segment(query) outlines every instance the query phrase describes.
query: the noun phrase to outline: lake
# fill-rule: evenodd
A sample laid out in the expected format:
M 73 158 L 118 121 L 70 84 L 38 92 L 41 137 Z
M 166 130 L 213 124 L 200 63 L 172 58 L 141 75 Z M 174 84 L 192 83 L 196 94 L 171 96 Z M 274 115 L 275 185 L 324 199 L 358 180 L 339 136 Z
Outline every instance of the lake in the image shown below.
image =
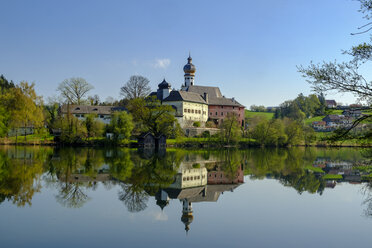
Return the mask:
M 1 247 L 215 247 L 336 247 L 369 246 L 372 242 L 372 183 L 368 183 L 372 176 L 371 149 L 342 148 L 338 149 L 320 148 L 259 149 L 239 150 L 191 150 L 171 149 L 159 151 L 127 149 L 67 148 L 37 147 L 0 147 L 0 227 Z

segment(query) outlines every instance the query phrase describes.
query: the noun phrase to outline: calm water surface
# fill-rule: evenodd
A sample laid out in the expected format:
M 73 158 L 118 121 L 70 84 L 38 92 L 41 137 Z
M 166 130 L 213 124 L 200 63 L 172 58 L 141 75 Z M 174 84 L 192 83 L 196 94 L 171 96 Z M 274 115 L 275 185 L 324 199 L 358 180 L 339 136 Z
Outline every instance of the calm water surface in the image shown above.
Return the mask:
M 0 247 L 199 247 L 336 247 L 369 246 L 372 242 L 372 185 L 367 180 L 372 171 L 370 164 L 370 150 L 297 148 L 287 149 L 266 149 L 203 151 L 170 150 L 158 152 L 121 149 L 65 148 L 61 149 L 45 147 L 0 147 Z

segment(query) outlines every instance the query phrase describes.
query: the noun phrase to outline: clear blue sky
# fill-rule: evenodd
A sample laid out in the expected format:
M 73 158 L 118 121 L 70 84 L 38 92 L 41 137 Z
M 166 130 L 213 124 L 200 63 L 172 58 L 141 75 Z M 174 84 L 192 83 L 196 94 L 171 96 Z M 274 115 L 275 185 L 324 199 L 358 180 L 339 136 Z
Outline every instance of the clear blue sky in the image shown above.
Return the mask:
M 146 76 L 154 90 L 164 77 L 178 90 L 183 82 L 183 66 L 190 50 L 197 70 L 195 81 L 197 85 L 219 86 L 223 94 L 228 97 L 233 97 L 248 107 L 253 104 L 270 106 L 277 105 L 286 100 L 295 98 L 300 92 L 307 94 L 311 92 L 310 87 L 297 71 L 296 65 L 307 65 L 311 61 L 318 62 L 344 58 L 340 51 L 360 42 L 369 40 L 368 34 L 356 36 L 349 35 L 366 22 L 358 11 L 359 2 L 351 0 L 317 0 L 215 1 L 190 0 L 186 1 L 171 0 L 167 1 L 72 1 L 34 0 L 30 1 L 2 0 L 0 4 L 0 74 L 17 82 L 24 80 L 36 83 L 37 93 L 46 97 L 57 95 L 56 88 L 62 80 L 72 77 L 83 77 L 95 87 L 91 94 L 98 94 L 103 101 L 108 95 L 118 99 L 120 87 L 134 74 Z M 332 95 L 327 98 L 347 103 L 353 103 L 353 98 L 347 95 Z

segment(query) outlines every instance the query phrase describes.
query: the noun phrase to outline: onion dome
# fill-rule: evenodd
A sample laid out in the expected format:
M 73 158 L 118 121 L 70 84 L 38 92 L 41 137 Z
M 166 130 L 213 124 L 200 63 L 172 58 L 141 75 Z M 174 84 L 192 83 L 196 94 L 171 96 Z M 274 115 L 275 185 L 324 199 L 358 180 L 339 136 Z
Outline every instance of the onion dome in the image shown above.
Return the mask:
M 188 59 L 188 63 L 184 66 L 183 71 L 184 69 L 185 74 L 194 74 L 196 70 L 196 68 L 192 63 L 192 59 L 190 55 L 189 55 Z
M 185 231 L 188 232 L 190 228 L 190 224 L 191 224 L 193 220 L 193 216 L 192 213 L 184 213 L 181 218 L 181 221 L 184 223 L 185 227 Z
M 158 84 L 159 89 L 167 89 L 171 88 L 171 84 L 169 83 L 164 79 L 163 80 L 159 85 Z

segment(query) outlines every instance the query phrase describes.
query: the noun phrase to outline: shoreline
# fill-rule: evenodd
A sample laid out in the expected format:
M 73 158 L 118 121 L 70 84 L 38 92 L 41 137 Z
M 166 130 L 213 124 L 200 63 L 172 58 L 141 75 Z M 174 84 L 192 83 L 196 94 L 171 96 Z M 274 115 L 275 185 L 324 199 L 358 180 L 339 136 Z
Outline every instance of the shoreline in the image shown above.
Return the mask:
M 304 145 L 304 144 L 285 146 L 267 146 L 255 144 L 244 142 L 239 142 L 239 144 L 233 145 L 229 145 L 213 142 L 187 141 L 182 142 L 172 141 L 171 144 L 167 143 L 166 148 L 189 148 L 194 149 L 227 148 L 247 149 L 252 148 L 280 148 L 303 147 L 331 148 L 340 148 L 344 147 L 353 148 L 372 148 L 372 144 L 318 144 Z M 0 146 L 40 146 L 63 147 L 120 147 L 135 148 L 139 148 L 138 143 L 136 142 L 132 142 L 128 144 L 115 144 L 103 142 L 90 142 L 83 144 L 65 144 L 54 142 L 49 141 L 45 142 L 37 142 L 33 141 L 27 142 L 8 142 L 0 141 Z

